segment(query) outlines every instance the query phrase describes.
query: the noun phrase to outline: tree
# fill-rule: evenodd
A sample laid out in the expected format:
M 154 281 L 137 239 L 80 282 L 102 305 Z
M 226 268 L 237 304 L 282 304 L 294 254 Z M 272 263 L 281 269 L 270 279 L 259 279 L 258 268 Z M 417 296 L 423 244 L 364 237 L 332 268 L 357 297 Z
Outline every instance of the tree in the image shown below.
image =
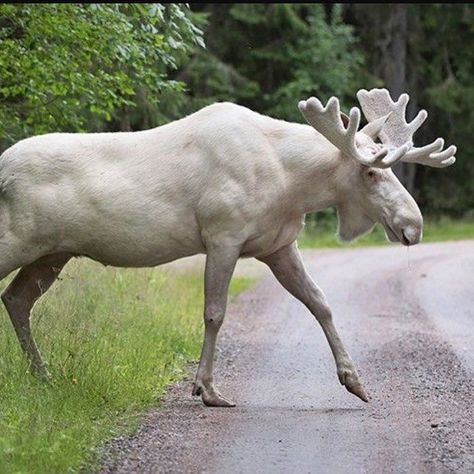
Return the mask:
M 417 102 L 417 93 L 415 81 L 416 75 L 412 66 L 409 45 L 413 31 L 414 21 L 410 21 L 409 6 L 405 4 L 354 4 L 346 7 L 349 13 L 345 20 L 356 24 L 356 30 L 366 51 L 368 69 L 375 76 L 381 79 L 383 86 L 389 90 L 393 98 L 397 99 L 401 94 L 408 91 L 411 97 L 407 111 L 409 118 L 414 118 Z M 413 194 L 415 187 L 415 165 L 406 163 L 399 163 L 393 167 L 396 174 L 409 191 Z
M 297 107 L 298 100 L 314 95 L 327 99 L 332 95 L 338 95 L 346 104 L 354 100 L 354 89 L 360 84 L 367 84 L 363 68 L 364 58 L 358 50 L 351 26 L 343 24 L 341 17 L 341 9 L 337 6 L 329 20 L 323 5 L 307 4 L 205 4 L 192 6 L 193 10 L 206 14 L 208 22 L 205 32 L 207 50 L 198 52 L 178 76 L 189 85 L 189 112 L 214 101 L 225 100 L 234 101 L 258 111 L 289 120 L 303 121 Z
M 181 4 L 1 4 L 0 10 L 0 137 L 3 147 L 26 136 L 54 131 L 82 131 L 101 128 L 121 108 L 135 106 L 139 88 L 147 101 L 158 102 L 162 94 L 181 94 L 185 85 L 166 76 L 187 57 L 195 44 L 203 46 L 202 34 L 190 19 L 190 10 Z
M 422 27 L 418 40 L 419 62 L 417 66 L 419 73 L 419 82 L 422 87 L 420 101 L 430 114 L 430 127 L 426 127 L 429 139 L 444 136 L 448 142 L 456 144 L 458 148 L 456 164 L 441 173 L 437 173 L 433 170 L 424 168 L 417 174 L 417 185 L 421 192 L 422 204 L 436 215 L 448 214 L 459 217 L 468 214 L 472 219 L 474 215 L 474 150 L 472 146 L 472 131 L 474 127 L 474 85 L 472 81 L 474 66 L 472 47 L 474 40 L 474 9 L 472 4 L 436 4 L 426 8 L 417 4 L 415 12 Z
M 381 79 L 384 86 L 388 88 L 395 99 L 406 90 L 410 95 L 408 118 L 413 118 L 417 110 L 424 107 L 429 113 L 428 122 L 416 134 L 415 138 L 418 144 L 425 144 L 439 136 L 445 137 L 448 143 L 455 143 L 458 147 L 458 160 L 456 165 L 442 172 L 424 167 L 402 164 L 396 168 L 396 172 L 409 191 L 416 196 L 422 207 L 434 214 L 449 214 L 459 216 L 474 208 L 474 181 L 473 152 L 470 145 L 471 131 L 474 125 L 474 119 L 471 105 L 474 97 L 474 88 L 472 84 L 473 64 L 471 46 L 474 39 L 474 19 L 472 5 L 440 4 L 423 5 L 391 4 L 347 5 L 345 20 L 353 24 L 366 53 L 369 71 Z

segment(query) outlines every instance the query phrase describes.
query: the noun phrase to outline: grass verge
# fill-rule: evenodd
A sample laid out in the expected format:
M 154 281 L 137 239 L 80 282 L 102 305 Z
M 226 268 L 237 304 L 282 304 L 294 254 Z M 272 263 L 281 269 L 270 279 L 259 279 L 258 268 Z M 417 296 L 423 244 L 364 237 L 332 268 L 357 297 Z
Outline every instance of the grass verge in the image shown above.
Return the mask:
M 106 440 L 137 428 L 140 414 L 156 402 L 169 384 L 182 377 L 186 363 L 199 357 L 202 334 L 202 276 L 176 273 L 163 269 L 124 269 L 106 268 L 87 260 L 76 260 L 68 265 L 55 285 L 35 307 L 33 321 L 33 332 L 53 376 L 51 386 L 38 382 L 27 373 L 27 367 L 3 305 L 0 316 L 0 473 L 60 473 L 91 469 L 98 453 L 96 448 Z M 234 277 L 230 292 L 231 297 L 250 286 L 252 279 Z
M 324 222 L 321 226 L 307 225 L 297 240 L 300 248 L 328 248 L 351 247 L 358 247 L 378 245 L 390 245 L 385 236 L 382 225 L 377 224 L 372 232 L 350 243 L 342 243 L 338 241 L 335 235 L 337 226 L 335 218 L 333 222 Z M 423 242 L 434 242 L 450 240 L 474 239 L 474 221 L 470 220 L 455 220 L 446 218 L 435 221 L 426 220 L 424 224 L 423 237 Z

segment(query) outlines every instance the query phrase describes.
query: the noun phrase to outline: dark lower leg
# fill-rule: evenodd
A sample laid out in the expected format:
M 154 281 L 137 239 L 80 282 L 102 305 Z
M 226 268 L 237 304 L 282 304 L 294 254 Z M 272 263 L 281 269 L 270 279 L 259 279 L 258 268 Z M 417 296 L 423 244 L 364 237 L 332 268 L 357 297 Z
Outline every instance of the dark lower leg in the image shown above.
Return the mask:
M 45 293 L 55 280 L 64 266 L 71 257 L 69 254 L 58 254 L 44 257 L 31 264 L 26 266 L 21 269 L 10 284 L 3 293 L 1 297 L 9 315 L 22 348 L 30 360 L 32 371 L 41 377 L 47 377 L 48 374 L 40 353 L 31 334 L 30 319 L 31 310 L 34 304 L 41 295 Z

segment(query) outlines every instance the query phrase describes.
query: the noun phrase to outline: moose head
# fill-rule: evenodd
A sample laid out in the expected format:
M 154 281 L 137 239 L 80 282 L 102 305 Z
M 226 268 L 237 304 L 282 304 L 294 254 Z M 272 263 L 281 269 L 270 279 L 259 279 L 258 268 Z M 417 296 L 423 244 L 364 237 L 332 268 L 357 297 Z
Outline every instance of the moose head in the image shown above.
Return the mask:
M 430 144 L 419 148 L 413 146 L 413 135 L 427 118 L 427 112 L 423 110 L 408 124 L 405 118 L 406 107 L 410 97 L 403 93 L 395 103 L 386 89 L 373 89 L 369 91 L 363 89 L 356 93 L 368 123 L 358 132 L 361 117 L 360 110 L 356 107 L 351 109 L 349 116 L 341 113 L 338 99 L 334 97 L 330 98 L 325 108 L 315 97 L 299 102 L 299 108 L 308 123 L 341 151 L 340 176 L 337 182 L 339 228 L 338 235 L 343 240 L 351 240 L 368 231 L 377 223 L 382 223 L 388 240 L 408 245 L 413 245 L 421 241 L 423 221 L 421 213 L 415 201 L 403 186 L 390 168 L 398 162 L 411 162 L 440 168 L 452 165 L 455 161 L 456 146 L 451 146 L 444 150 L 444 140 L 440 137 Z

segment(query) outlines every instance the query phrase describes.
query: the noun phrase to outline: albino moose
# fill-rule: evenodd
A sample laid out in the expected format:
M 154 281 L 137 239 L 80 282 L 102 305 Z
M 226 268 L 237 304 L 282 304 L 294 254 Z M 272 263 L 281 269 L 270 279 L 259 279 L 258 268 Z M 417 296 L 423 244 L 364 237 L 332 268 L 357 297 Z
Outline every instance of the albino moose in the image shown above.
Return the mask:
M 337 332 L 324 295 L 306 271 L 295 243 L 306 213 L 334 206 L 338 214 L 338 236 L 346 242 L 369 231 L 377 222 L 382 224 L 389 240 L 411 246 L 421 241 L 423 218 L 416 203 L 389 168 L 400 160 L 442 168 L 454 163 L 455 146 L 443 150 L 444 142 L 441 138 L 422 148 L 413 147 L 412 136 L 428 116 L 423 110 L 408 124 L 404 117 L 409 95 L 404 94 L 394 103 L 386 89 L 360 90 L 357 96 L 368 122 L 359 132 L 360 110 L 354 107 L 348 116 L 340 112 L 338 99 L 332 97 L 324 108 L 316 97 L 299 103 L 299 109 L 310 126 L 265 117 L 244 107 L 228 103 L 216 103 L 182 119 L 156 128 L 139 132 L 78 134 L 54 133 L 24 139 L 5 151 L 0 158 L 0 278 L 19 268 L 19 272 L 1 295 L 22 347 L 30 359 L 32 371 L 43 378 L 49 375 L 30 331 L 30 312 L 36 300 L 50 287 L 66 263 L 73 257 L 85 256 L 109 266 L 150 267 L 198 253 L 205 253 L 205 332 L 202 352 L 192 391 L 208 406 L 234 406 L 233 402 L 222 396 L 213 384 L 213 361 L 217 335 L 225 316 L 228 286 L 239 257 L 254 257 L 266 263 L 283 286 L 306 305 L 322 327 L 334 356 L 339 380 L 351 392 L 366 402 L 367 397 L 354 365 Z

